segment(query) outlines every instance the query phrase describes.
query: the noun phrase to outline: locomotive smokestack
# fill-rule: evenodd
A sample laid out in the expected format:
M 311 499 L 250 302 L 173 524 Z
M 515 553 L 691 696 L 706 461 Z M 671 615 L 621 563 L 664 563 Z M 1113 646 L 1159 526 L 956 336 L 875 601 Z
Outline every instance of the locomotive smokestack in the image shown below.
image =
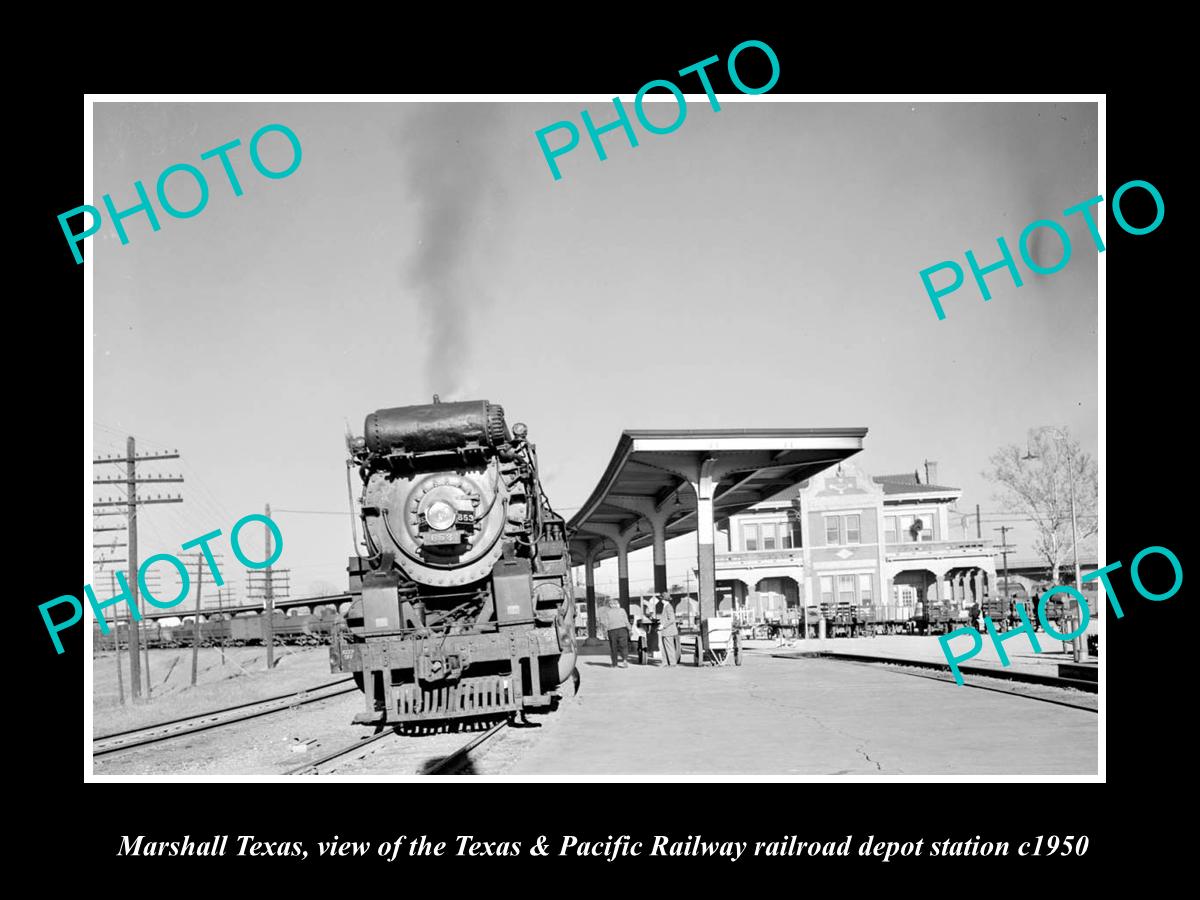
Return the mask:
M 404 279 L 415 287 L 425 353 L 425 375 L 431 387 L 435 383 L 455 401 L 476 388 L 475 349 L 489 299 L 490 255 L 482 256 L 479 249 L 495 245 L 500 194 L 493 161 L 496 146 L 502 142 L 498 136 L 499 113 L 483 104 L 422 104 L 404 120 L 401 145 L 410 205 L 416 215 L 416 245 L 404 262 Z

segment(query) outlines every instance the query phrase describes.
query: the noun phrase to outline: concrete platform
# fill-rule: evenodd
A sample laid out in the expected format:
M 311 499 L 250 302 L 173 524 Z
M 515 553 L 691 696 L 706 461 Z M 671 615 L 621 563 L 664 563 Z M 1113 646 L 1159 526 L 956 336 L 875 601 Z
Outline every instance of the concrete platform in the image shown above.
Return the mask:
M 741 667 L 639 666 L 613 670 L 605 656 L 586 655 L 580 659 L 581 691 L 515 765 L 510 774 L 633 775 L 759 775 L 1031 775 L 1096 774 L 1097 766 L 1098 714 L 1091 712 L 904 675 L 888 670 L 821 659 L 779 659 L 751 651 Z
M 743 646 L 749 649 L 780 653 L 824 650 L 828 651 L 947 663 L 937 636 L 898 635 L 869 638 L 827 638 L 823 645 L 818 639 L 795 640 L 780 648 L 775 640 L 757 640 L 744 642 Z M 1027 636 L 1018 634 L 1005 642 L 1004 647 L 1010 662 L 1009 668 L 1038 674 L 1057 675 L 1059 665 L 1073 660 L 1072 654 L 1064 649 L 1064 642 L 1051 639 L 1039 631 L 1037 635 L 1041 652 L 1035 652 Z M 983 647 L 976 656 L 962 664 L 973 666 L 1003 668 L 990 636 L 983 635 Z M 960 636 L 951 641 L 951 652 L 963 653 L 972 646 L 969 638 Z

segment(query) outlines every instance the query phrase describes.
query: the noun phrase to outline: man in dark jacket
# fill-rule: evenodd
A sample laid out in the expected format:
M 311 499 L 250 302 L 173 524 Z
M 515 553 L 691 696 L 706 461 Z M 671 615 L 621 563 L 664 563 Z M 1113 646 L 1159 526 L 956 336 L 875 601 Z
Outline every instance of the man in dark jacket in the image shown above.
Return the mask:
M 658 630 L 659 642 L 662 649 L 665 664 L 672 667 L 678 663 L 680 652 L 679 634 L 675 610 L 668 594 L 664 593 L 660 595 L 660 604 L 657 612 L 658 616 Z
M 603 612 L 603 621 L 609 641 L 611 661 L 613 667 L 627 667 L 626 659 L 628 648 L 630 625 L 628 615 L 617 598 L 610 598 L 607 608 Z

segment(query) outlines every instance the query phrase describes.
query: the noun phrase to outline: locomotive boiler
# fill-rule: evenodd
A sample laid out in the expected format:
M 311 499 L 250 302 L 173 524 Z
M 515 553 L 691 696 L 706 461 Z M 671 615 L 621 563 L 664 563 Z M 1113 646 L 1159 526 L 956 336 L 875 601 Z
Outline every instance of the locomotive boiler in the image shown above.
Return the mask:
M 380 410 L 367 416 L 363 436 L 348 438 L 351 468 L 357 467 L 362 480 L 361 513 L 366 554 L 349 559 L 351 604 L 331 644 L 331 671 L 352 673 L 365 697 L 365 708 L 353 721 L 373 725 L 521 713 L 546 708 L 577 680 L 573 593 L 564 520 L 552 510 L 540 484 L 536 451 L 523 424 L 515 422 L 510 433 L 502 407 L 485 401 L 439 402 Z

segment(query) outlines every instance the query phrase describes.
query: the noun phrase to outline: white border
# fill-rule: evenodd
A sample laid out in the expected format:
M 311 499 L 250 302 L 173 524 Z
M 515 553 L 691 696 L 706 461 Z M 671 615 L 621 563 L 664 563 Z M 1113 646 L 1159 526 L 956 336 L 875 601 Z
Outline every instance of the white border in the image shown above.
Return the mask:
M 575 103 L 612 102 L 608 94 L 454 94 L 291 94 L 84 94 L 84 203 L 93 197 L 93 105 L 98 102 L 343 103 L 461 103 L 474 102 Z M 1106 653 L 1099 657 L 1098 732 L 1098 771 L 1096 775 L 1055 776 L 970 774 L 959 777 L 870 775 L 818 776 L 749 776 L 733 774 L 693 775 L 618 775 L 623 782 L 632 783 L 908 783 L 1102 783 L 1106 782 Z M 932 103 L 1084 102 L 1097 104 L 1098 194 L 1103 196 L 1106 179 L 1106 94 L 776 94 L 746 95 L 717 93 L 719 104 L 750 102 L 783 103 L 925 102 Z M 93 724 L 92 630 L 85 602 L 84 627 L 84 783 L 284 783 L 294 785 L 314 781 L 293 776 L 94 775 L 92 758 Z M 83 584 L 89 584 L 93 570 L 92 536 L 93 383 L 93 253 L 85 253 L 84 268 L 85 457 L 84 464 L 85 559 Z M 1099 525 L 1097 544 L 1098 560 L 1106 559 L 1106 253 L 1098 253 L 1098 326 L 1097 330 Z M 452 776 L 458 781 L 520 783 L 611 783 L 613 776 L 479 776 Z M 372 783 L 446 781 L 448 776 L 329 776 L 315 776 L 322 783 Z M 675 102 L 672 95 L 645 96 L 651 102 Z M 684 94 L 689 103 L 707 101 L 707 94 Z M 1106 237 L 1106 215 L 1096 217 L 1102 240 Z M 1104 603 L 1097 603 L 1101 637 L 1104 633 Z

